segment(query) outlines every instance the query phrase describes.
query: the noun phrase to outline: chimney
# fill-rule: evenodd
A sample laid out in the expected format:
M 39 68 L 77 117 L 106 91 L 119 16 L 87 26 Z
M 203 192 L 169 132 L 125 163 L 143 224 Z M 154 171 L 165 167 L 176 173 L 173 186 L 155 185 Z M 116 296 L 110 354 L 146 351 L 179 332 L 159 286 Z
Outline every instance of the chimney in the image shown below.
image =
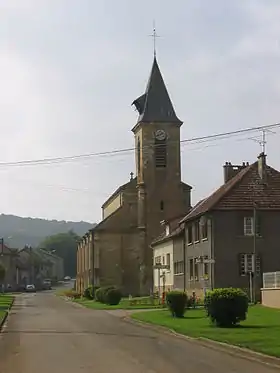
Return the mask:
M 258 170 L 259 176 L 261 180 L 261 181 L 266 182 L 266 156 L 264 152 L 262 152 L 258 157 Z
M 223 165 L 224 173 L 224 183 L 226 183 L 239 173 L 241 170 L 249 166 L 249 162 L 243 162 L 242 165 L 232 165 L 231 162 L 226 162 L 224 166 Z

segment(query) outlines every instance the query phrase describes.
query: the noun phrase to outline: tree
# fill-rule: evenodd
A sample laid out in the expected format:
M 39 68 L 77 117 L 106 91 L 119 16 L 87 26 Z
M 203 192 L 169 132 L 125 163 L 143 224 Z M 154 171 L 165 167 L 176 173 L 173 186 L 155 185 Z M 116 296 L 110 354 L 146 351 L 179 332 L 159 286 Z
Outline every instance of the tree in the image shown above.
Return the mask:
M 61 233 L 48 237 L 41 243 L 40 247 L 48 251 L 54 250 L 54 254 L 60 257 L 64 260 L 64 271 L 65 275 L 72 276 L 76 276 L 77 250 L 77 243 L 80 238 L 77 234 L 71 230 L 66 233 Z

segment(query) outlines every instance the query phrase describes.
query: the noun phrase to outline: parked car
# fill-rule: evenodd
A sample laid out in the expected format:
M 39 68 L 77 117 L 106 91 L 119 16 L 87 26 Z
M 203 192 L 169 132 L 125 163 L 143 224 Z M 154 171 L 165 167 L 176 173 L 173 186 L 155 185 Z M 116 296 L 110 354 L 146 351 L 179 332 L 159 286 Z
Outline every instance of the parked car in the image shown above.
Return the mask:
M 29 284 L 27 285 L 25 291 L 26 289 L 26 292 L 32 293 L 36 292 L 36 288 L 34 284 Z
M 51 284 L 51 280 L 46 279 L 46 280 L 43 281 L 43 290 L 51 290 L 52 288 Z
M 69 276 L 65 276 L 64 279 L 64 281 L 71 281 L 71 277 Z

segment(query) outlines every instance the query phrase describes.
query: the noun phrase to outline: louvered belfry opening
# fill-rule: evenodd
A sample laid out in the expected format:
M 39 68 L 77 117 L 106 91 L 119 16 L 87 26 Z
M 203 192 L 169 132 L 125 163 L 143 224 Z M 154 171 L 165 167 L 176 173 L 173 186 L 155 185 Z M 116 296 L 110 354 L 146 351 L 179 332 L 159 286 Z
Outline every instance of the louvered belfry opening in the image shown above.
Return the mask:
M 155 147 L 154 151 L 155 157 L 155 164 L 156 168 L 165 168 L 167 165 L 167 147 L 166 140 L 159 140 L 155 139 Z

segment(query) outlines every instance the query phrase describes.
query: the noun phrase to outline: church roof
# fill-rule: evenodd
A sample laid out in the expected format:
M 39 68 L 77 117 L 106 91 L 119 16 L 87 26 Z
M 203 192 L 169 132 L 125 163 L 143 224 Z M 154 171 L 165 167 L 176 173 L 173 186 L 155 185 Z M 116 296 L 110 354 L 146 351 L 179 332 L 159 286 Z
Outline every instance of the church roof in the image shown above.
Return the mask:
M 136 182 L 137 178 L 135 176 L 133 179 L 129 180 L 130 181 L 126 183 L 117 188 L 106 200 L 101 207 L 102 208 L 103 208 L 116 197 L 119 193 L 123 191 L 129 186 L 134 185 L 136 186 Z
M 134 105 L 139 113 L 139 117 L 137 123 L 142 122 L 166 122 L 182 124 L 182 123 L 178 118 L 175 112 L 161 73 L 155 56 L 154 58 L 151 73 L 149 78 L 145 93 L 133 101 L 132 105 Z

